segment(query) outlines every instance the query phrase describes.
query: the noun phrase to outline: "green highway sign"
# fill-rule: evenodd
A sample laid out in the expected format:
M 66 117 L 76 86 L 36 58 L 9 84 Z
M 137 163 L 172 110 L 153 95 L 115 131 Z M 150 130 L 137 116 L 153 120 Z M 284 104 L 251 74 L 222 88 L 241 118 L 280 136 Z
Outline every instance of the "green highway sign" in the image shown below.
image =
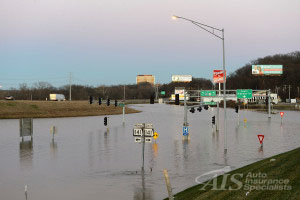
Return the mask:
M 214 90 L 207 90 L 205 91 L 201 91 L 200 94 L 202 96 L 216 96 L 216 91 Z
M 161 91 L 161 95 L 165 95 L 166 94 L 165 91 Z
M 205 105 L 216 105 L 218 103 L 214 102 L 204 102 Z
M 238 89 L 236 95 L 237 93 L 237 98 L 240 99 L 248 98 L 252 98 L 252 89 Z
M 120 108 L 121 107 L 124 107 L 126 105 L 123 103 L 119 103 Z

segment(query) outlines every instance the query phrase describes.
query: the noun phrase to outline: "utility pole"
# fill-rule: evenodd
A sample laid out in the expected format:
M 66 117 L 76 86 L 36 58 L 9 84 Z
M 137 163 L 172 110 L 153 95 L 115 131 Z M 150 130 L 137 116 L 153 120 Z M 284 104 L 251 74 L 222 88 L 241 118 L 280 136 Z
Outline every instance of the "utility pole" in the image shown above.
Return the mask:
M 188 126 L 187 119 L 187 107 L 186 96 L 187 94 L 185 90 L 184 91 L 184 121 L 183 126 Z
M 123 125 L 125 125 L 125 83 L 124 85 L 124 101 L 123 99 L 124 103 L 122 110 L 123 108 Z
M 156 100 L 158 100 L 158 84 L 156 84 L 155 89 L 156 93 L 155 91 L 156 95 Z
M 71 81 L 72 77 L 72 73 L 70 71 L 69 78 L 69 101 L 73 100 L 72 99 L 71 94 L 72 96 L 71 91 L 71 85 L 72 87 Z
M 291 104 L 290 92 L 291 86 L 289 84 L 289 101 Z
M 269 88 L 268 93 L 268 98 L 267 96 L 268 100 L 268 118 L 271 118 L 271 98 L 270 97 L 271 91 Z
M 288 86 L 289 92 L 289 99 L 288 99 L 290 104 L 291 101 L 290 94 L 291 85 L 285 85 L 284 84 L 284 88 L 285 90 L 287 86 Z
M 225 48 L 224 39 L 225 41 L 224 34 L 224 29 L 222 29 L 222 39 L 223 55 L 223 66 L 224 80 L 223 87 L 224 95 L 223 93 L 224 109 L 224 152 L 226 155 L 227 151 L 227 122 L 226 105 L 226 77 L 225 60 Z
M 125 105 L 125 83 L 124 85 L 124 99 L 123 97 L 124 101 L 123 99 Z

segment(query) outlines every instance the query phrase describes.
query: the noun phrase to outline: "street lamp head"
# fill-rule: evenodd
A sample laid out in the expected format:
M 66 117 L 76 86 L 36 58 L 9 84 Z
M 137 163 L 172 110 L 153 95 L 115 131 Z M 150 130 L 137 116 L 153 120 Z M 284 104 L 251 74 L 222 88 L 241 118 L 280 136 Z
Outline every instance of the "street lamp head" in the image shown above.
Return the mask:
M 173 15 L 172 18 L 174 20 L 178 19 L 178 16 Z

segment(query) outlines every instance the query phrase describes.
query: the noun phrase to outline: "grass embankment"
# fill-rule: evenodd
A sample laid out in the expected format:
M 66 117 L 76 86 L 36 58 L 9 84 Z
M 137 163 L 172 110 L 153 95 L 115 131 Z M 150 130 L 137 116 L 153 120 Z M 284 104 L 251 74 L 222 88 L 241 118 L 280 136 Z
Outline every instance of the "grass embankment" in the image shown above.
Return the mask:
M 213 179 L 204 183 L 187 189 L 175 195 L 175 199 L 187 199 L 185 200 L 196 199 L 198 200 L 203 199 L 270 199 L 300 199 L 300 148 L 281 154 L 275 156 L 246 166 L 230 172 L 225 186 L 226 190 L 212 190 Z M 271 190 L 270 180 L 284 180 L 288 179 L 288 184 L 277 184 L 282 186 L 286 185 L 291 187 L 291 190 Z M 230 180 L 233 174 L 237 174 L 240 173 L 244 176 L 236 176 L 235 178 L 241 181 L 243 186 L 237 190 L 228 190 L 229 186 L 235 189 L 239 186 Z M 217 184 L 219 189 L 224 176 L 222 175 L 217 177 Z M 267 178 L 252 178 L 248 176 L 250 175 L 254 176 L 261 172 L 260 177 L 262 177 L 264 172 Z M 249 191 L 248 185 L 257 186 L 261 189 L 257 189 Z M 250 180 L 266 180 L 266 183 L 254 183 Z M 260 188 L 265 185 L 269 187 L 269 190 Z M 212 184 L 205 187 L 204 190 L 201 190 L 206 183 Z M 271 163 L 270 159 L 277 159 Z
M 113 105 L 108 106 L 104 105 L 99 106 L 99 105 L 95 103 L 91 105 L 86 101 L 70 101 L 72 102 L 66 101 L 61 102 L 51 101 L 0 101 L 0 119 L 6 119 L 29 118 L 45 118 L 68 117 L 91 116 L 105 115 L 109 115 L 122 114 L 122 107 L 116 107 Z M 125 112 L 126 114 L 139 112 L 139 111 L 132 109 L 126 107 Z

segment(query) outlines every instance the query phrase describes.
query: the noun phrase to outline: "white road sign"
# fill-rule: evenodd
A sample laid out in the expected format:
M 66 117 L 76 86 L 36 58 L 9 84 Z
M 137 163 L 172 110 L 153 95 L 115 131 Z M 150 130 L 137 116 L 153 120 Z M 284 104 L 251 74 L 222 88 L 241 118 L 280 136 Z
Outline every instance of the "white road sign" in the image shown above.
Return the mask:
M 145 128 L 148 129 L 153 129 L 153 124 L 145 124 Z
M 146 129 L 145 127 L 144 131 L 145 137 L 153 137 L 154 132 L 153 129 Z
M 145 138 L 145 142 L 147 143 L 151 143 L 152 142 L 152 138 Z
M 140 143 L 142 142 L 142 138 L 140 137 L 134 137 L 135 141 L 135 142 Z
M 133 131 L 133 136 L 142 136 L 143 134 L 143 130 L 139 128 L 134 128 Z

